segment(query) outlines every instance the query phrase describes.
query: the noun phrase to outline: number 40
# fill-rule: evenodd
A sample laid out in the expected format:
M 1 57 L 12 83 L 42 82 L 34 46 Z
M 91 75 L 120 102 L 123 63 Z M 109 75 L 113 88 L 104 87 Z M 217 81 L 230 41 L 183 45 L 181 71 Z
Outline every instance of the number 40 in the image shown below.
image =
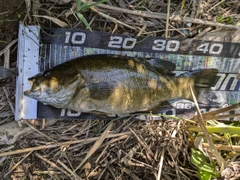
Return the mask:
M 205 43 L 203 44 L 202 44 L 196 48 L 196 51 L 202 51 L 200 52 L 205 53 L 209 52 L 209 54 L 219 54 L 221 53 L 223 48 L 223 44 L 217 43 L 210 44 L 212 45 L 209 47 L 209 43 Z

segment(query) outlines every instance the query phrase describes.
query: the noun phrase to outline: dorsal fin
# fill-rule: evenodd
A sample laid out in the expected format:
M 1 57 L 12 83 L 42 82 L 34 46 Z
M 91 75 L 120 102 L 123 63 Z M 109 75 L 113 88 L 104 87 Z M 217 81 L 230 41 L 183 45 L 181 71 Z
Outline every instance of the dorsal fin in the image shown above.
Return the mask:
M 136 61 L 145 65 L 145 67 L 152 71 L 157 72 L 155 73 L 159 73 L 163 75 L 173 75 L 175 74 L 171 71 L 174 71 L 176 67 L 176 65 L 175 64 L 169 61 L 161 59 L 153 58 L 134 58 L 134 61 Z

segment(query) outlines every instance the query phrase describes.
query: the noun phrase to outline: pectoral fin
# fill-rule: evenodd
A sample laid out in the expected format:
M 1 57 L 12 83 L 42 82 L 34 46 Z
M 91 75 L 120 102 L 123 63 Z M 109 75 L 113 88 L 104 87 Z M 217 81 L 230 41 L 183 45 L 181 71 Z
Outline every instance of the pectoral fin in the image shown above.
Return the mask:
M 106 82 L 102 82 L 94 84 L 88 86 L 89 92 L 90 92 L 89 97 L 90 98 L 97 100 L 102 100 L 107 98 L 112 94 L 113 90 L 113 86 Z

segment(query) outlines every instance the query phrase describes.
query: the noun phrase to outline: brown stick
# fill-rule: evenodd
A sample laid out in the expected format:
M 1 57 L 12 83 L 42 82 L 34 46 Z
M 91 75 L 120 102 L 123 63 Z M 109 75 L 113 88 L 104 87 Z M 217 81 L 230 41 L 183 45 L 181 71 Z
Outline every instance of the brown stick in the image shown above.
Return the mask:
M 169 0 L 168 1 L 167 8 L 166 21 L 166 25 L 165 34 L 165 38 L 168 38 L 168 35 L 169 23 L 170 9 L 170 5 L 171 1 Z
M 36 156 L 50 165 L 54 168 L 58 169 L 59 170 L 66 175 L 71 178 L 71 174 L 70 174 L 66 171 L 58 166 L 54 163 L 50 161 L 42 156 L 40 154 L 36 153 Z
M 11 43 L 10 43 L 2 50 L 0 52 L 0 56 L 5 53 L 5 52 L 9 50 L 10 47 L 18 41 L 18 39 L 13 40 Z
M 206 137 L 208 144 L 209 142 L 211 152 L 213 153 L 218 163 L 218 164 L 221 168 L 222 170 L 225 166 L 226 168 L 226 162 L 222 157 L 220 153 L 219 153 L 217 148 L 215 146 L 212 139 L 207 130 L 202 114 L 200 111 L 199 104 L 198 106 L 197 100 L 194 94 L 192 87 L 190 86 L 191 93 L 193 97 L 194 102 L 197 110 L 197 115 L 198 123 L 203 132 L 205 137 Z
M 217 149 L 219 150 L 230 151 L 234 151 L 232 150 L 239 152 L 240 152 L 240 146 L 238 145 L 230 145 L 232 146 L 228 145 L 218 144 L 214 144 Z M 207 143 L 202 143 L 204 149 L 205 148 L 210 148 L 210 145 Z
M 31 150 L 27 155 L 23 158 L 10 169 L 4 176 L 6 178 L 8 175 L 9 174 L 23 162 L 32 152 Z

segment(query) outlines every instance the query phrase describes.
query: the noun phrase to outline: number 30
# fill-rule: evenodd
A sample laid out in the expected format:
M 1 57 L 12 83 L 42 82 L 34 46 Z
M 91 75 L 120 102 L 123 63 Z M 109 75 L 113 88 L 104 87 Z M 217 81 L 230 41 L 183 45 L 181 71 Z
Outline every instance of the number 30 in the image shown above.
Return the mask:
M 152 46 L 152 50 L 161 51 L 165 50 L 166 48 L 166 51 L 171 51 L 173 52 L 178 51 L 178 50 L 180 46 L 180 42 L 176 40 L 169 40 L 169 41 L 161 39 L 157 39 L 153 41 L 154 45 Z

